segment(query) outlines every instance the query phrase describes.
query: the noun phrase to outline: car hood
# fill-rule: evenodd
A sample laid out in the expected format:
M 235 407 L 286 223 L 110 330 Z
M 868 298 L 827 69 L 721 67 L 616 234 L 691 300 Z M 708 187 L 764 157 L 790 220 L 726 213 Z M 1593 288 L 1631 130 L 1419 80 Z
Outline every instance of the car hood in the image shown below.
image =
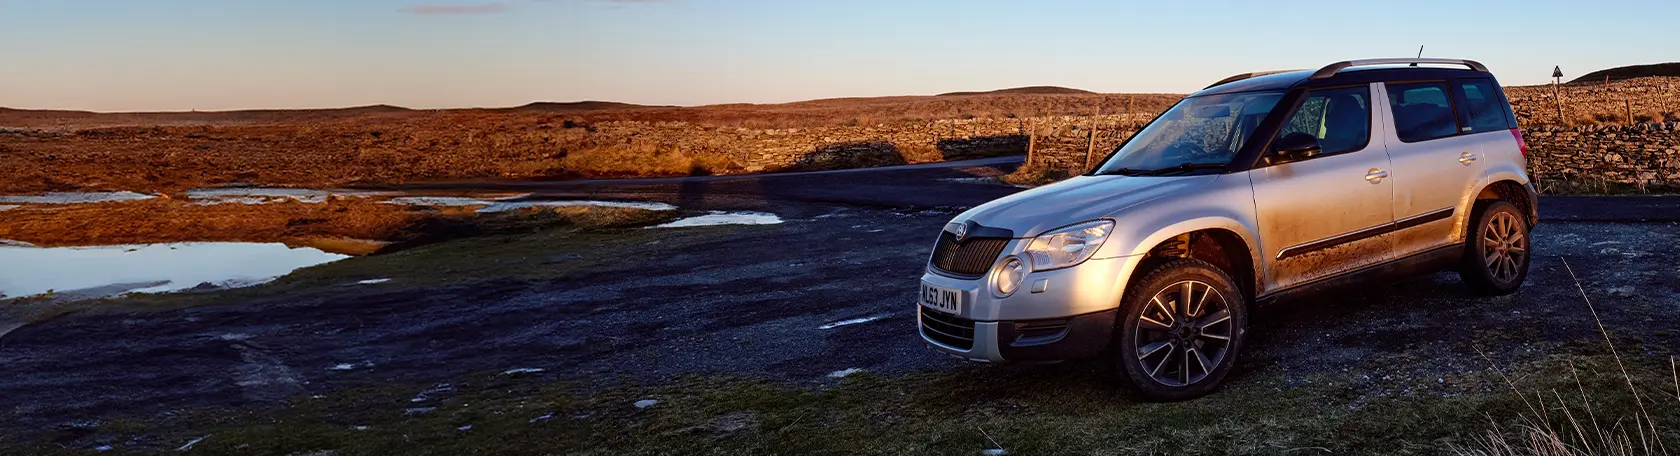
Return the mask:
M 954 222 L 972 221 L 981 225 L 1011 230 L 1017 238 L 1034 237 L 1048 230 L 1093 219 L 1114 217 L 1128 207 L 1174 193 L 1204 186 L 1221 176 L 1215 175 L 1158 177 L 1109 175 L 1111 176 L 1079 176 L 1060 182 L 1028 190 L 974 207 L 955 218 Z

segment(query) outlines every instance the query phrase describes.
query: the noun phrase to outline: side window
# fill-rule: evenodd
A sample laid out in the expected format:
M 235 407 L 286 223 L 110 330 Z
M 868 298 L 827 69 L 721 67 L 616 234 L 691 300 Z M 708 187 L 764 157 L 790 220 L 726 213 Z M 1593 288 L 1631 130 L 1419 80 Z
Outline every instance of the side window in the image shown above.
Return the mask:
M 1500 130 L 1507 130 L 1511 128 L 1502 99 L 1490 81 L 1486 79 L 1465 79 L 1454 83 L 1458 110 L 1456 114 L 1464 133 L 1469 134 Z
M 1281 138 L 1292 133 L 1308 133 L 1319 139 L 1322 154 L 1326 155 L 1361 150 L 1369 143 L 1370 123 L 1370 112 L 1369 91 L 1366 86 L 1320 90 L 1307 93 L 1305 99 L 1279 131 L 1277 137 Z
M 1395 126 L 1399 139 L 1406 142 L 1417 142 L 1458 134 L 1458 126 L 1445 83 L 1412 83 L 1410 84 L 1393 84 L 1386 86 L 1395 121 Z

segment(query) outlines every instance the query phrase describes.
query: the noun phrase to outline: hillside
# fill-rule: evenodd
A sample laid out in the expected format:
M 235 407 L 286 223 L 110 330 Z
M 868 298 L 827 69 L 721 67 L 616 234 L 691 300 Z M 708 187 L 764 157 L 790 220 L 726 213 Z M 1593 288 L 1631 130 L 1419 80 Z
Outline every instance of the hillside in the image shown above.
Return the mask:
M 622 121 L 679 122 L 718 127 L 757 128 L 800 128 L 932 121 L 944 119 L 1019 118 L 1052 115 L 1124 114 L 1128 112 L 1149 117 L 1182 98 L 1175 94 L 1102 94 L 1056 87 L 1025 87 L 963 96 L 895 96 L 822 99 L 778 104 L 726 104 L 688 107 L 640 105 L 605 101 L 557 102 L 537 102 L 513 108 L 417 110 L 388 106 L 331 109 L 200 112 L 127 113 L 0 109 L 0 127 L 69 130 L 89 128 L 141 126 L 296 125 L 307 123 L 364 122 L 368 120 L 397 121 L 443 115 L 490 113 L 505 116 L 540 116 L 579 123 Z
M 506 108 L 511 110 L 528 111 L 569 112 L 580 112 L 648 108 L 656 107 L 669 108 L 674 106 L 651 106 L 626 103 L 601 101 L 579 101 L 577 102 L 535 102 L 513 108 Z
M 937 95 L 938 96 L 958 96 L 981 95 L 1068 95 L 1095 94 L 1095 92 L 1069 88 L 1053 86 L 1030 86 L 1028 87 L 1022 87 L 981 92 L 950 92 Z
M 1569 84 L 1604 82 L 1607 76 L 1612 81 L 1645 77 L 1662 76 L 1680 76 L 1680 62 L 1670 62 L 1654 64 L 1625 66 L 1607 69 L 1592 72 L 1570 81 Z

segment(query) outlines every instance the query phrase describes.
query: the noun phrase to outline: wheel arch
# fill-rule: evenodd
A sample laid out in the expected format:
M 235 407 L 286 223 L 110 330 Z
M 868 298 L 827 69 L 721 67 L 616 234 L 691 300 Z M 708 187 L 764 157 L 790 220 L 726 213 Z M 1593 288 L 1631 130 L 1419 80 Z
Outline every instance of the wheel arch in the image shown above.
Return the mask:
M 1474 209 L 1481 201 L 1496 200 L 1509 202 L 1521 212 L 1530 226 L 1538 223 L 1537 193 L 1528 185 L 1516 179 L 1507 177 L 1502 179 L 1490 179 L 1479 187 L 1468 202 L 1466 214 L 1467 220 L 1472 218 Z M 1465 226 L 1471 225 L 1467 222 Z
M 1129 276 L 1124 282 L 1129 283 L 1157 264 L 1176 258 L 1194 258 L 1213 264 L 1230 276 L 1244 293 L 1246 301 L 1252 302 L 1252 298 L 1264 291 L 1260 278 L 1259 245 L 1252 231 L 1233 219 L 1212 218 L 1182 222 L 1157 231 L 1140 242 L 1129 259 L 1132 263 Z

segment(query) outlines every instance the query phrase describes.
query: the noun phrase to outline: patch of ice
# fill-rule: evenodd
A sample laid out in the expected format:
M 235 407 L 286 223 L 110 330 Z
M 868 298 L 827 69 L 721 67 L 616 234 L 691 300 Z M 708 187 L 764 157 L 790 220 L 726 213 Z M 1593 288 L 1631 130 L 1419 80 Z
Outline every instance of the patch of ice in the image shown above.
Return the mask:
M 653 202 L 614 201 L 563 200 L 565 201 L 527 201 L 495 203 L 478 210 L 479 213 L 489 213 L 510 211 L 536 207 L 557 207 L 580 206 L 611 207 L 629 208 L 659 211 L 676 210 L 675 206 L 669 204 Z
M 0 205 L 0 211 L 5 211 L 20 208 L 18 207 L 22 207 L 18 205 Z
M 158 196 L 127 191 L 118 191 L 116 192 L 49 192 L 39 195 L 0 195 L 0 203 L 58 204 L 75 204 L 128 201 L 142 200 L 154 198 Z
M 411 205 L 442 206 L 488 206 L 495 203 L 482 199 L 469 197 L 441 196 L 408 196 L 392 198 L 380 202 L 386 204 Z
M 345 363 L 340 363 L 342 364 L 337 364 L 329 368 L 328 370 L 335 371 L 348 371 L 353 370 L 357 367 L 353 364 Z
M 554 414 L 553 413 L 549 413 L 531 419 L 527 422 L 531 423 L 535 423 L 549 420 L 553 418 Z
M 178 452 L 183 452 L 191 450 L 195 445 L 205 440 L 208 436 L 208 435 L 196 438 L 189 441 L 184 445 L 174 450 Z
M 376 279 L 372 279 L 362 280 L 355 283 L 362 285 L 367 285 L 378 284 L 388 282 L 393 279 L 387 278 L 380 278 Z
M 0 321 L 0 338 L 3 338 L 6 334 L 24 326 L 24 323 Z
M 819 326 L 818 329 L 826 330 L 842 326 L 864 323 L 877 320 L 886 317 L 885 315 L 876 315 L 867 317 L 857 318 L 839 321 L 826 324 Z
M 725 225 L 756 225 L 779 224 L 783 222 L 777 215 L 769 213 L 748 211 L 738 212 L 711 211 L 706 215 L 685 218 L 652 227 L 653 228 L 670 228 Z
M 863 372 L 863 369 L 857 368 L 848 368 L 830 373 L 827 377 L 834 378 L 842 378 L 856 373 Z
M 291 248 L 279 243 L 175 243 L 161 244 L 49 248 L 0 246 L 0 294 L 19 296 L 37 295 L 52 290 L 62 294 L 80 296 L 79 291 L 106 287 L 90 298 L 114 296 L 129 293 L 158 293 L 184 290 L 208 284 L 218 288 L 233 288 L 263 283 L 300 268 L 343 259 L 350 256 L 328 253 L 312 248 Z
M 362 425 L 358 425 L 356 426 L 352 426 L 351 429 L 357 431 L 366 431 L 372 428 L 369 426 Z
M 1006 450 L 1002 449 L 986 449 L 981 452 L 985 456 L 1001 456 L 1007 454 Z
M 458 427 L 457 430 L 462 432 L 472 430 L 473 426 L 469 424 L 470 425 L 466 425 Z
M 418 415 L 430 413 L 436 410 L 436 407 L 415 407 L 413 408 L 406 408 L 404 411 L 404 415 L 407 416 Z
M 633 404 L 636 408 L 643 409 L 655 405 L 660 401 L 650 399 L 646 399 L 638 401 Z
M 514 368 L 503 372 L 502 375 L 513 375 L 531 373 L 537 373 L 544 372 L 546 369 L 538 368 Z
M 0 246 L 28 247 L 36 247 L 35 245 L 27 242 L 4 239 L 0 239 Z
M 114 450 L 114 447 L 107 445 L 102 445 L 94 448 L 95 452 L 96 451 L 104 452 Z
M 323 203 L 330 197 L 374 197 L 394 194 L 393 192 L 350 190 L 331 190 L 284 188 L 209 188 L 207 189 L 192 189 L 184 192 L 189 199 L 197 200 L 197 204 L 208 205 L 228 203 L 251 204 L 264 204 L 277 201 L 292 200 L 304 203 Z
M 938 180 L 942 181 L 955 183 L 974 184 L 998 184 L 1002 183 L 995 177 L 966 177 L 964 178 L 943 178 Z

